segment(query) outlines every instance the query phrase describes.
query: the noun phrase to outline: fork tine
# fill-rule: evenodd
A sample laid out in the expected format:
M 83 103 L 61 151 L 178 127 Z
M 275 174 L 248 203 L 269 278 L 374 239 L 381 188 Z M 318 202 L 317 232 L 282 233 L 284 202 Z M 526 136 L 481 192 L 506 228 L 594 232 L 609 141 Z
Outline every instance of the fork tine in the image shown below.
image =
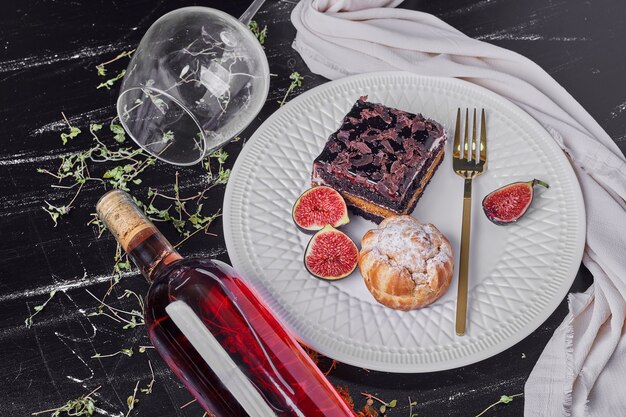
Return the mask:
M 481 120 L 480 144 L 480 159 L 482 162 L 486 162 L 487 158 L 486 130 L 485 111 L 486 110 L 482 109 Z
M 476 133 L 476 110 L 474 107 L 473 115 L 472 136 L 471 147 L 471 151 L 468 158 L 469 161 L 473 160 L 477 163 L 479 161 L 476 156 L 476 142 L 477 138 Z
M 469 158 L 468 133 L 469 132 L 468 125 L 468 110 L 466 107 L 465 121 L 464 138 L 463 147 L 463 151 L 461 154 L 461 158 Z
M 457 109 L 457 114 L 455 130 L 454 134 L 453 153 L 453 157 L 456 158 L 460 158 L 460 116 L 460 108 Z

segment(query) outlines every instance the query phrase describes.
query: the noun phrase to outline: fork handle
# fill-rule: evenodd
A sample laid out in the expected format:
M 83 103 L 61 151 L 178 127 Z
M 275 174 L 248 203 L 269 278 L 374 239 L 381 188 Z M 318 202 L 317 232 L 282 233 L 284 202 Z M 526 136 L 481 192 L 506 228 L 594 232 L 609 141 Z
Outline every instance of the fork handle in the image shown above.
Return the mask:
M 472 178 L 466 178 L 464 182 L 464 188 L 463 209 L 460 254 L 459 274 L 456 313 L 455 330 L 457 335 L 461 336 L 465 334 L 467 317 L 468 281 L 468 269 L 470 246 L 471 210 L 472 186 Z

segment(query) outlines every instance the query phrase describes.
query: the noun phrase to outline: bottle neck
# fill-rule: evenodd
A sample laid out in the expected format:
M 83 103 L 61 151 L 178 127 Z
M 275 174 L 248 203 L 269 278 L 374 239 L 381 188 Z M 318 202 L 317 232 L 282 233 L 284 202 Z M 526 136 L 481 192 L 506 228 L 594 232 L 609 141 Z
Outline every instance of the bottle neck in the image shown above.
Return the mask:
M 113 190 L 102 196 L 96 206 L 99 218 L 102 220 L 121 246 L 148 280 L 152 280 L 159 275 L 162 268 L 180 259 L 180 255 L 158 230 L 133 201 L 130 195 L 120 190 Z
M 139 269 L 146 279 L 152 281 L 159 276 L 162 270 L 167 266 L 176 261 L 181 259 L 181 255 L 177 252 L 169 242 L 155 227 L 145 229 L 129 242 L 128 247 L 125 249 L 129 257 Z

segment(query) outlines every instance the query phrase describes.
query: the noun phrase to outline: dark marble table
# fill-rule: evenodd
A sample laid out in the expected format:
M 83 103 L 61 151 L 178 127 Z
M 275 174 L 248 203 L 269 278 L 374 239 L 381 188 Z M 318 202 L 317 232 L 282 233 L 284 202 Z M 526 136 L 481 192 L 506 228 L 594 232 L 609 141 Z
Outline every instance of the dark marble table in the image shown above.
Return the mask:
M 148 359 L 154 367 L 155 381 L 151 394 L 138 393 L 133 416 L 202 416 L 202 410 L 195 403 L 181 409 L 192 398 L 152 349 L 139 354 L 138 347 L 149 343 L 143 327 L 123 330 L 121 325 L 106 317 L 89 317 L 99 304 L 86 291 L 102 296 L 110 284 L 115 246 L 113 239 L 106 233 L 98 239 L 97 229 L 86 225 L 105 186 L 88 181 L 69 214 L 60 218 L 56 227 L 41 206 L 68 204 L 76 189 L 52 188 L 53 178 L 37 172 L 37 168 L 56 170 L 61 156 L 85 149 L 90 139 L 83 134 L 63 147 L 59 135 L 67 130 L 60 112 L 85 133 L 90 123 L 105 123 L 113 117 L 118 83 L 110 90 L 95 88 L 102 81 L 94 66 L 136 46 L 145 30 L 161 15 L 173 9 L 194 4 L 217 7 L 237 16 L 247 7 L 246 0 L 193 2 L 185 0 L 87 1 L 22 0 L 5 2 L 0 20 L 0 199 L 1 205 L 0 228 L 0 394 L 0 416 L 16 416 L 56 407 L 101 385 L 96 395 L 97 415 L 122 416 L 128 412 L 127 400 L 138 380 L 143 388 L 151 379 Z M 626 144 L 626 55 L 624 51 L 626 7 L 621 1 L 511 0 L 453 0 L 444 2 L 406 1 L 404 7 L 431 12 L 469 35 L 520 52 L 539 63 L 588 109 L 624 151 Z M 398 404 L 388 416 L 409 416 L 408 399 L 417 402 L 412 411 L 420 416 L 475 416 L 501 396 L 522 393 L 525 381 L 549 338 L 567 311 L 564 300 L 551 317 L 526 339 L 506 351 L 480 363 L 450 371 L 422 374 L 392 374 L 375 372 L 340 364 L 329 373 L 332 382 L 349 390 L 359 411 L 365 403 L 362 391 Z M 290 45 L 295 33 L 288 17 L 296 2 L 268 0 L 255 19 L 270 30 L 265 46 L 273 75 L 266 107 L 241 137 L 247 138 L 277 107 L 289 84 L 289 73 L 297 70 L 305 79 L 296 94 L 326 82 L 310 72 Z M 228 260 L 219 220 L 208 230 L 215 235 L 198 234 L 183 244 L 181 252 Z M 145 172 L 143 184 L 131 187 L 134 194 L 145 196 L 148 186 L 171 192 L 176 168 L 159 163 Z M 135 304 L 129 299 L 116 299 L 127 288 L 144 295 L 149 285 L 137 273 L 126 274 L 112 299 L 115 307 L 131 309 Z M 200 190 L 201 167 L 180 169 L 182 194 L 191 195 Z M 486 416 L 522 416 L 523 397 L 490 410 Z M 224 186 L 212 189 L 205 208 L 209 213 L 221 208 Z M 60 290 L 27 328 L 24 321 L 54 288 Z M 582 291 L 592 282 L 589 272 L 582 266 L 571 290 Z M 134 348 L 133 357 L 121 354 L 111 358 L 91 359 L 96 352 L 103 354 L 116 352 L 123 348 Z M 245 140 L 226 146 L 231 167 Z M 173 242 L 181 239 L 171 226 L 162 229 Z M 110 65 L 110 75 L 126 67 L 126 60 Z M 330 365 L 330 359 L 322 359 L 319 366 L 326 370 Z

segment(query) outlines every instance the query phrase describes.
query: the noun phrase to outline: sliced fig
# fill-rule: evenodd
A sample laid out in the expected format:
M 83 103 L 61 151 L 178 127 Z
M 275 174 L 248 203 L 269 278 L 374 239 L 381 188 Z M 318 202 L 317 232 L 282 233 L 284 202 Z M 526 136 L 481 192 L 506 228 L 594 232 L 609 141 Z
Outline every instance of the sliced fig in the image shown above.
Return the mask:
M 540 185 L 547 188 L 550 186 L 541 180 L 533 179 L 532 181 L 526 182 L 516 182 L 501 187 L 487 195 L 482 202 L 483 210 L 489 220 L 498 225 L 506 225 L 517 221 L 524 215 L 532 202 L 534 194 L 533 186 Z
M 358 257 L 358 250 L 354 242 L 345 234 L 330 225 L 326 225 L 312 237 L 306 249 L 304 259 L 305 266 L 309 273 L 319 278 L 327 280 L 338 280 L 346 277 L 354 271 L 357 265 Z
M 314 232 L 320 230 L 328 224 L 334 227 L 339 227 L 348 223 L 349 219 L 346 204 L 342 196 L 335 189 L 325 186 L 316 186 L 304 192 L 296 201 L 292 210 L 292 216 L 294 221 L 299 228 L 306 232 Z

